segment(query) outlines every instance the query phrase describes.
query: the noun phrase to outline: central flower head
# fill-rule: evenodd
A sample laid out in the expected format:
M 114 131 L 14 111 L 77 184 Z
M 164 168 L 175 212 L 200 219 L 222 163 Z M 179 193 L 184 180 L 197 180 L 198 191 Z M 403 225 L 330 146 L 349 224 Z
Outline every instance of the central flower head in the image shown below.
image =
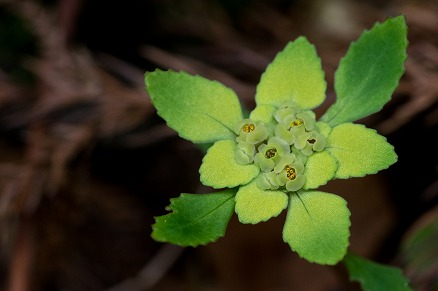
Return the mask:
M 257 179 L 257 183 L 260 188 L 266 190 L 284 188 L 289 191 L 296 191 L 302 188 L 305 182 L 304 170 L 307 157 L 311 155 L 315 152 L 320 152 L 325 148 L 326 142 L 325 137 L 319 133 L 316 123 L 314 113 L 308 110 L 304 111 L 291 102 L 276 109 L 269 124 L 261 122 L 254 122 L 250 119 L 246 119 L 241 122 L 238 127 L 236 140 L 237 146 L 235 157 L 238 163 L 244 165 L 253 163 L 259 167 L 262 173 Z

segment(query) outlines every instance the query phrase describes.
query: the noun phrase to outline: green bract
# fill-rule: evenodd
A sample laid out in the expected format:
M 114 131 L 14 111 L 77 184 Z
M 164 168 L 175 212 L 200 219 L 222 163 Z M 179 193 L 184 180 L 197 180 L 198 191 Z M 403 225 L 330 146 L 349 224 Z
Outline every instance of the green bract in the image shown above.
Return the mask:
M 186 194 L 173 200 L 170 208 L 173 212 L 157 218 L 152 235 L 156 240 L 194 246 L 214 241 L 225 233 L 226 226 L 234 209 L 241 222 L 255 224 L 277 216 L 288 207 L 288 212 L 283 231 L 283 240 L 304 259 L 321 264 L 335 264 L 345 257 L 349 243 L 350 212 L 344 199 L 334 194 L 321 192 L 315 189 L 331 180 L 338 178 L 361 177 L 387 168 L 398 160 L 392 146 L 374 130 L 352 122 L 377 111 L 388 101 L 402 73 L 406 55 L 406 27 L 404 17 L 400 16 L 375 25 L 373 29 L 364 33 L 343 58 L 336 73 L 335 84 L 338 99 L 318 122 L 312 110 L 325 100 L 326 83 L 319 58 L 313 45 L 303 36 L 290 43 L 278 54 L 262 76 L 255 97 L 257 105 L 248 118 L 244 120 L 238 98 L 232 90 L 217 82 L 180 72 L 158 70 L 147 73 L 145 77 L 146 89 L 160 116 L 182 137 L 195 143 L 212 143 L 203 160 L 200 169 L 200 179 L 203 184 L 218 189 L 227 188 L 218 193 L 198 195 Z

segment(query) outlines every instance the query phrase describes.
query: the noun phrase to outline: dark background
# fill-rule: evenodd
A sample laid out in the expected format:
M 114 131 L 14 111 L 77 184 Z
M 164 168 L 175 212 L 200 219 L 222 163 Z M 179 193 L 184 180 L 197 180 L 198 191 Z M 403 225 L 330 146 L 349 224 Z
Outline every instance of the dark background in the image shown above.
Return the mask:
M 199 148 L 180 138 L 158 117 L 144 89 L 143 74 L 156 68 L 182 70 L 222 82 L 235 90 L 248 110 L 254 107 L 253 97 L 260 75 L 275 55 L 289 41 L 303 34 L 315 45 L 322 60 L 328 84 L 327 100 L 316 112 L 320 116 L 334 100 L 333 76 L 339 60 L 362 31 L 389 16 L 406 15 L 409 31 L 409 43 L 406 71 L 392 99 L 381 112 L 359 121 L 385 135 L 395 148 L 400 160 L 387 170 L 365 178 L 331 181 L 323 190 L 341 195 L 347 200 L 352 213 L 351 250 L 376 261 L 402 268 L 416 290 L 438 290 L 438 207 L 437 152 L 438 101 L 438 3 L 434 1 L 334 1 L 200 0 L 172 1 L 168 0 L 140 1 L 89 0 L 15 1 L 0 1 L 0 289 L 9 291 L 50 290 L 358 290 L 358 285 L 350 283 L 342 265 L 329 267 L 312 264 L 300 259 L 282 240 L 281 233 L 285 215 L 257 225 L 242 225 L 233 216 L 225 237 L 207 246 L 185 249 L 155 242 L 149 237 L 154 216 L 165 214 L 169 199 L 182 193 L 205 193 L 211 191 L 200 185 L 198 170 L 203 154 Z

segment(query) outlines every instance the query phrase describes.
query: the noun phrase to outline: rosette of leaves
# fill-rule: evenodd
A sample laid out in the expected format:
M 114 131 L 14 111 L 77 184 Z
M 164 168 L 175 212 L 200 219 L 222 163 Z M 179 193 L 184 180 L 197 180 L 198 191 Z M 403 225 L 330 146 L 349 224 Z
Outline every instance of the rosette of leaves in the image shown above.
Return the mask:
M 287 215 L 283 231 L 283 240 L 304 259 L 315 263 L 333 265 L 342 260 L 346 254 L 349 243 L 350 212 L 344 199 L 338 195 L 321 191 L 317 189 L 331 180 L 365 176 L 387 168 L 398 160 L 392 145 L 374 130 L 353 122 L 378 111 L 389 101 L 404 71 L 407 42 L 407 29 L 404 17 L 400 16 L 376 24 L 372 29 L 363 33 L 341 60 L 335 75 L 336 101 L 318 121 L 312 110 L 323 102 L 326 96 L 326 82 L 315 47 L 304 37 L 300 37 L 286 45 L 283 51 L 279 52 L 263 74 L 257 88 L 255 99 L 257 105 L 248 118 L 244 118 L 238 98 L 233 90 L 218 82 L 180 72 L 156 70 L 145 74 L 146 89 L 159 115 L 183 138 L 198 144 L 212 144 L 203 159 L 200 169 L 200 182 L 219 190 L 208 194 L 184 194 L 171 200 L 170 213 L 156 218 L 152 235 L 155 240 L 186 246 L 195 246 L 210 243 L 224 235 L 231 216 L 235 212 L 242 223 L 256 224 L 277 216 L 287 208 Z

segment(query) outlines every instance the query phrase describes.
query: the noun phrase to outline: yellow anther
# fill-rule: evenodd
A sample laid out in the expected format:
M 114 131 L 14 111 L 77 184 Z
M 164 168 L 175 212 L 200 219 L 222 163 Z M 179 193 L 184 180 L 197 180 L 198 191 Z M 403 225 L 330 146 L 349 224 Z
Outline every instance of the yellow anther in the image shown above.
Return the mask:
M 268 150 L 265 153 L 265 158 L 271 158 L 275 156 L 277 152 L 277 149 L 276 148 L 272 148 Z
M 292 123 L 291 121 L 290 127 L 292 127 L 299 126 L 303 124 L 303 121 L 301 119 L 298 119 L 294 120 Z
M 296 177 L 296 173 L 295 169 L 291 167 L 288 165 L 286 165 L 284 169 L 285 171 L 286 169 L 287 178 L 290 180 L 294 180 Z
M 245 124 L 242 128 L 243 131 L 247 133 L 251 132 L 255 130 L 255 125 L 253 124 Z

